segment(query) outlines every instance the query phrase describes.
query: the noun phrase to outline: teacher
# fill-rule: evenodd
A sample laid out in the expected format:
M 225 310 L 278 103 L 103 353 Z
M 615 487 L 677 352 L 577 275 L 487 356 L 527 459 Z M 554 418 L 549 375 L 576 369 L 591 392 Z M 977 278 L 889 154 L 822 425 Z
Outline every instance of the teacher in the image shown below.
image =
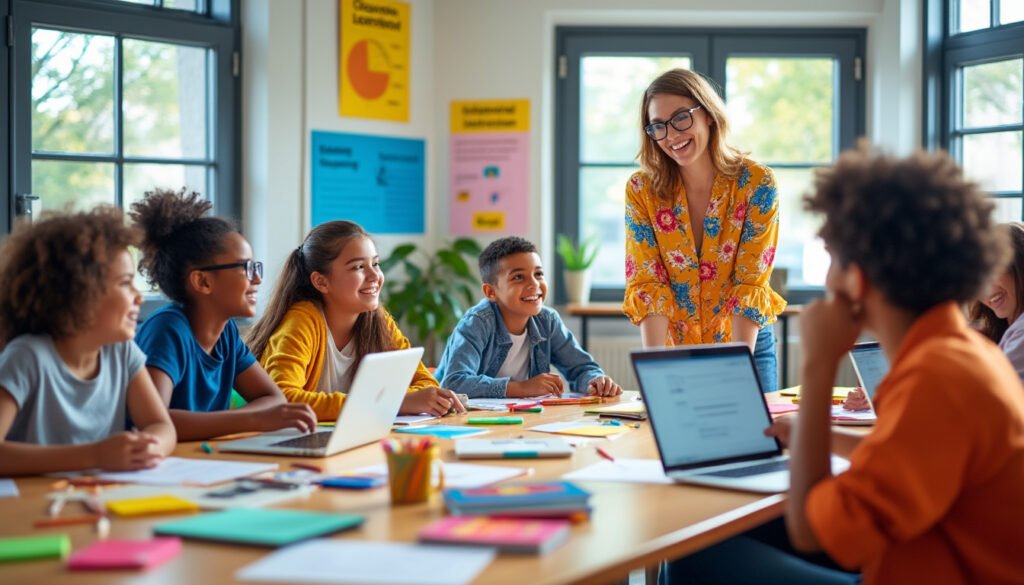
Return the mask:
M 727 144 L 728 128 L 724 104 L 710 83 L 701 74 L 676 68 L 657 77 L 644 92 L 641 113 L 642 139 L 639 160 L 642 170 L 632 175 L 626 186 L 626 285 L 623 310 L 640 329 L 644 348 L 739 341 L 751 346 L 763 391 L 777 390 L 778 374 L 775 340 L 771 325 L 787 304 L 769 285 L 778 239 L 778 201 L 775 179 L 771 169 L 747 158 L 745 153 Z

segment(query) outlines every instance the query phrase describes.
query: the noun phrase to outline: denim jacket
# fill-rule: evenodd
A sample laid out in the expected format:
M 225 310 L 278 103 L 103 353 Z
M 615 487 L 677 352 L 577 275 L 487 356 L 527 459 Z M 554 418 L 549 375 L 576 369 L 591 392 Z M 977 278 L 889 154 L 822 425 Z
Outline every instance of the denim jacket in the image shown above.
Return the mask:
M 510 377 L 495 378 L 512 346 L 512 340 L 495 302 L 485 299 L 465 313 L 449 339 L 435 374 L 442 387 L 478 398 L 504 398 Z M 591 380 L 605 374 L 590 355 L 580 347 L 573 335 L 565 326 L 557 312 L 548 307 L 543 307 L 541 312 L 527 321 L 527 343 L 530 348 L 529 378 L 549 372 L 553 365 L 568 381 L 573 391 L 586 393 Z

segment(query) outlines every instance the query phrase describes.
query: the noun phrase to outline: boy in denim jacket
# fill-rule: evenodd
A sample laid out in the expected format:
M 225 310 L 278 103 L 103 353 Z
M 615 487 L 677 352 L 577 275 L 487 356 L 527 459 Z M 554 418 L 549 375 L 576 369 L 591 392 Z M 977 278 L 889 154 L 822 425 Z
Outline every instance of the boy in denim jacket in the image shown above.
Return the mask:
M 485 298 L 463 316 L 449 340 L 435 374 L 443 387 L 478 398 L 521 398 L 563 393 L 563 383 L 559 375 L 549 373 L 552 365 L 569 381 L 572 391 L 612 397 L 621 393 L 621 389 L 579 345 L 556 311 L 543 305 L 547 290 L 543 267 L 535 246 L 526 239 L 513 236 L 492 242 L 480 255 L 479 264 Z

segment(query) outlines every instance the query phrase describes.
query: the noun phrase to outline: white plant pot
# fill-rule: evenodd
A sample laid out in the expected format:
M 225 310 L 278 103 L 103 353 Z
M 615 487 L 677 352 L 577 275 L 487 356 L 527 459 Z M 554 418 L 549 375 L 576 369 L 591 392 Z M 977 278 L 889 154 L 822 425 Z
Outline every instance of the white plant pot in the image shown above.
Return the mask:
M 573 303 L 585 303 L 589 302 L 591 283 L 591 273 L 589 269 L 580 271 L 564 271 L 564 280 L 566 288 L 566 294 L 568 302 Z

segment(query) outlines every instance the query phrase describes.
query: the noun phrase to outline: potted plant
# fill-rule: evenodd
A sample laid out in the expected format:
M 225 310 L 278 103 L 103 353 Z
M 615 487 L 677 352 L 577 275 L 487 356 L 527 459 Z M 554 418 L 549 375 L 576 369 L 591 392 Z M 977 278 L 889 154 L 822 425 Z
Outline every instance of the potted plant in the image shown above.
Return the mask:
M 479 280 L 470 266 L 475 263 L 481 251 L 480 247 L 473 239 L 461 238 L 431 253 L 421 249 L 413 242 L 397 246 L 388 257 L 381 262 L 381 269 L 386 275 L 384 290 L 384 304 L 407 334 L 424 347 L 424 363 L 435 366 L 440 352 L 465 310 L 474 304 L 479 296 Z
M 583 241 L 577 246 L 570 238 L 563 234 L 558 235 L 557 251 L 562 259 L 564 269 L 563 276 L 566 289 L 567 300 L 571 303 L 584 303 L 589 301 L 591 275 L 589 269 L 596 257 L 599 247 L 596 241 L 592 238 Z

